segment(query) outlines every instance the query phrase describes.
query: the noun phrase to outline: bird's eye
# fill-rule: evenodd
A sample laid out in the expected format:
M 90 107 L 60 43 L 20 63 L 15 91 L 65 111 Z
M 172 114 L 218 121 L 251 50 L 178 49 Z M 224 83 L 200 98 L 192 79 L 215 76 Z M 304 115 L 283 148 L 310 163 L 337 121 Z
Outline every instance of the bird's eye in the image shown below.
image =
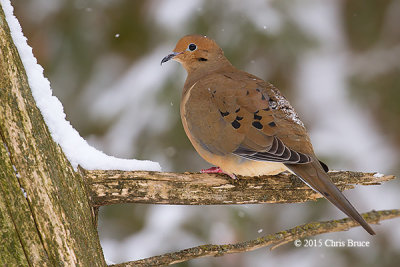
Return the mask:
M 193 51 L 197 49 L 197 47 L 194 43 L 190 43 L 192 44 L 189 44 L 188 49 L 191 51 Z

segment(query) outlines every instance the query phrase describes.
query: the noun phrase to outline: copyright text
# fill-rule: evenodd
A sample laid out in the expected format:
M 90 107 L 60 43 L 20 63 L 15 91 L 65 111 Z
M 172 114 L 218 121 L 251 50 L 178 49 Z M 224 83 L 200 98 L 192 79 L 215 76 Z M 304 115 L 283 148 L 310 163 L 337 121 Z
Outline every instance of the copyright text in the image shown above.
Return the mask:
M 363 241 L 350 239 L 344 240 L 322 239 L 304 239 L 302 240 L 298 239 L 294 241 L 294 246 L 297 247 L 313 248 L 324 247 L 336 248 L 337 247 L 370 247 L 370 241 Z

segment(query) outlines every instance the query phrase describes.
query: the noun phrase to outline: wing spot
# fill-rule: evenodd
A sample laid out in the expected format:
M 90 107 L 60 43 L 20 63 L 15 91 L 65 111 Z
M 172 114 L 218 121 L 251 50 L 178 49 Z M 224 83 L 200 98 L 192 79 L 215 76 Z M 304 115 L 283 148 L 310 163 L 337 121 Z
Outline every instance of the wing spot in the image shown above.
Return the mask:
M 230 113 L 228 111 L 224 112 L 220 111 L 220 114 L 224 117 L 229 115 Z
M 255 91 L 260 92 L 260 89 L 258 88 L 255 89 L 257 90 Z
M 253 122 L 252 123 L 253 127 L 257 128 L 258 129 L 262 129 L 263 127 L 263 126 L 259 121 L 255 121 Z
M 271 127 L 275 127 L 276 125 L 276 123 L 274 122 L 270 122 L 268 125 Z
M 249 91 L 247 89 L 246 96 L 249 95 Z
M 234 112 L 237 113 L 240 111 L 240 107 Z
M 243 117 L 239 116 L 238 117 L 237 115 L 235 120 L 239 121 L 243 119 Z
M 230 124 L 236 129 L 237 129 L 242 125 L 236 120 L 235 120 Z
M 257 120 L 261 120 L 262 118 L 263 117 L 256 114 L 254 114 L 254 119 Z

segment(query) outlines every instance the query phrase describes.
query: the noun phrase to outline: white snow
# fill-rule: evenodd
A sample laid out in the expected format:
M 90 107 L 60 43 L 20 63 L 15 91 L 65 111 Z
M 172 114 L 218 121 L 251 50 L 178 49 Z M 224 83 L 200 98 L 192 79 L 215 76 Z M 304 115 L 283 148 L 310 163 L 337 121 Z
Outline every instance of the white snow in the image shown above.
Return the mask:
M 373 176 L 373 177 L 380 178 L 384 176 L 384 174 L 380 173 L 375 173 Z
M 43 74 L 43 69 L 38 63 L 32 52 L 32 48 L 27 44 L 27 40 L 24 36 L 20 25 L 13 13 L 13 8 L 9 0 L 0 0 L 14 43 L 18 50 L 20 57 L 25 68 L 31 90 L 37 105 L 41 112 L 53 139 L 60 145 L 71 164 L 76 169 L 78 165 L 86 169 L 99 169 L 138 170 L 161 171 L 160 165 L 156 162 L 131 159 L 122 159 L 109 156 L 89 145 L 79 134 L 66 119 L 62 104 L 57 97 L 53 96 L 49 81 Z
M 105 257 L 105 260 L 107 265 L 111 265 L 116 264 L 116 263 L 112 261 Z

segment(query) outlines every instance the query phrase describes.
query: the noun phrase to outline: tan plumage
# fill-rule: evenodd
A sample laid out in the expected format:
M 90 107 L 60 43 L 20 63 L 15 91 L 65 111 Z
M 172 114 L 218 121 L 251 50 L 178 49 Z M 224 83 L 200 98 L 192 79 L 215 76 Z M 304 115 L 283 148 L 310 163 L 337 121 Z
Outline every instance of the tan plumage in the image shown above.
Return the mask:
M 315 155 L 305 127 L 290 104 L 274 86 L 253 75 L 239 70 L 232 66 L 225 57 L 221 48 L 212 40 L 206 37 L 198 35 L 183 36 L 178 42 L 173 53 L 163 59 L 162 63 L 172 59 L 181 63 L 188 73 L 182 94 L 181 109 L 181 117 L 185 132 L 198 153 L 208 162 L 219 167 L 226 173 L 232 175 L 255 176 L 269 174 L 276 174 L 289 169 L 297 175 L 309 186 L 323 195 L 346 214 L 358 222 L 371 234 L 376 234 L 343 195 L 330 180 L 324 169 L 326 165 L 322 166 Z

